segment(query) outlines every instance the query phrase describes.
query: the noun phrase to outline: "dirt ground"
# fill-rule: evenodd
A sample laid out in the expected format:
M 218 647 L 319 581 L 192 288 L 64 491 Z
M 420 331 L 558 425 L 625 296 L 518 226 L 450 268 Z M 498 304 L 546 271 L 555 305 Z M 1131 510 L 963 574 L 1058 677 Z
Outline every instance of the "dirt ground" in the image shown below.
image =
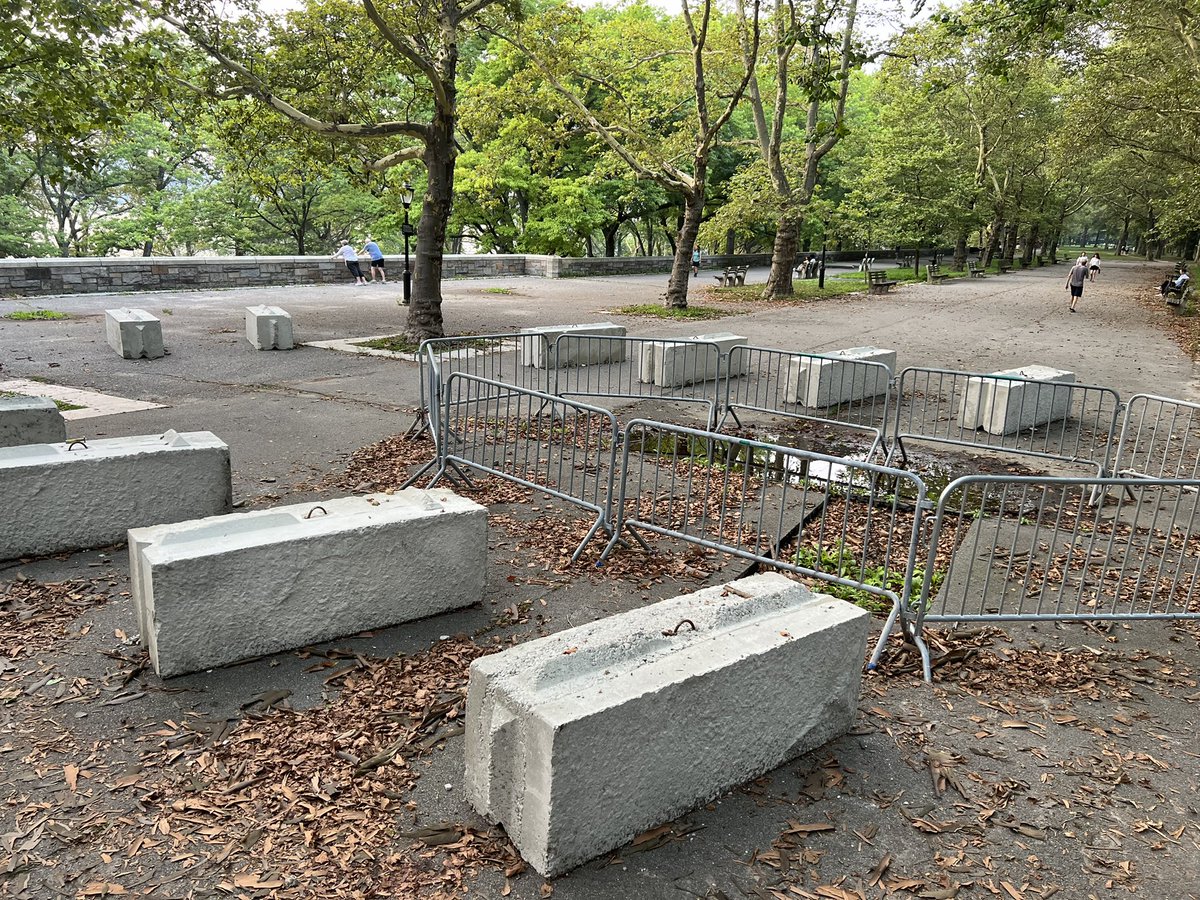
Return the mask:
M 879 670 L 864 677 L 859 721 L 849 734 L 549 883 L 524 867 L 500 830 L 477 817 L 463 800 L 461 715 L 467 665 L 479 654 L 738 576 L 746 566 L 712 555 L 621 552 L 603 569 L 568 562 L 582 518 L 544 495 L 490 483 L 483 494 L 491 513 L 486 602 L 456 613 L 165 682 L 153 675 L 139 642 L 123 546 L 24 561 L 0 567 L 0 798 L 0 897 L 390 898 L 449 896 L 622 900 L 626 898 L 1007 898 L 1200 897 L 1200 753 L 1195 742 L 1200 694 L 1200 626 L 1158 623 L 969 629 L 934 635 L 935 684 L 921 682 L 915 653 L 894 640 Z M 271 302 L 291 310 L 302 342 L 398 331 L 394 289 L 350 286 L 0 300 L 0 314 L 32 306 L 68 312 L 66 322 L 0 322 L 0 379 L 35 378 L 162 404 L 161 408 L 71 422 L 71 438 L 211 429 L 231 445 L 237 503 L 257 507 L 394 487 L 433 451 L 427 441 L 401 441 L 418 399 L 415 364 L 304 347 L 290 353 L 255 353 L 241 335 L 242 306 Z M 1110 262 L 1075 315 L 1068 314 L 1064 267 L 796 305 L 739 304 L 720 321 L 672 324 L 608 314 L 614 306 L 656 300 L 662 278 L 496 279 L 448 283 L 444 308 L 449 330 L 487 333 L 555 321 L 619 320 L 635 334 L 681 335 L 729 329 L 766 345 L 817 351 L 869 344 L 897 348 L 901 364 L 990 371 L 1034 362 L 1068 369 L 1090 384 L 1199 400 L 1195 364 L 1176 342 L 1177 321 L 1145 299 L 1164 267 Z M 136 304 L 162 316 L 170 356 L 156 361 L 121 361 L 104 344 L 102 310 Z

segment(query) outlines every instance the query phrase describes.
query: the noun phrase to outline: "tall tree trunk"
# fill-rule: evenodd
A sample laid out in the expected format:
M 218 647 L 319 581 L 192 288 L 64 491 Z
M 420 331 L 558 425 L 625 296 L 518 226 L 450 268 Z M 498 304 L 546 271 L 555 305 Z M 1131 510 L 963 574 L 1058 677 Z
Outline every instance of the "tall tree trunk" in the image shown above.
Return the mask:
M 1124 217 L 1122 230 L 1120 238 L 1118 242 L 1118 254 L 1122 253 L 1122 248 L 1126 247 L 1128 242 L 1131 217 L 1131 213 L 1127 212 Z
M 427 176 L 427 184 L 417 229 L 417 242 L 412 283 L 412 295 L 407 320 L 407 333 L 414 339 L 436 338 L 444 335 L 441 307 L 442 301 L 441 287 L 443 263 L 443 251 L 451 208 L 456 156 L 454 141 L 454 111 L 438 110 L 431 122 L 423 155 Z M 447 79 L 447 91 L 452 90 L 452 81 Z
M 784 217 L 778 222 L 772 251 L 771 268 L 764 294 L 771 297 L 790 296 L 794 294 L 793 273 L 798 253 L 798 245 L 799 223 L 794 219 Z
M 617 239 L 620 226 L 620 222 L 616 222 L 609 226 L 605 226 L 602 230 L 604 235 L 605 249 L 605 256 L 610 258 L 617 256 Z
M 153 254 L 154 243 L 153 239 L 148 239 L 143 243 L 142 252 L 142 257 L 151 257 Z
M 1014 259 L 1018 233 L 1019 233 L 1019 223 L 1013 222 L 1006 227 L 1005 231 L 1003 259 L 1011 263 Z
M 1038 223 L 1034 222 L 1029 229 L 1023 251 L 1022 258 L 1024 265 L 1028 266 L 1032 264 L 1035 244 L 1038 238 L 1039 230 Z
M 687 309 L 687 298 L 692 261 L 691 256 L 695 246 L 704 206 L 704 196 L 705 174 L 703 167 L 699 167 L 696 176 L 696 189 L 684 197 L 684 210 L 681 225 L 676 243 L 672 269 L 664 301 L 666 306 L 676 309 Z
M 957 270 L 965 270 L 967 261 L 967 252 L 968 234 L 964 231 L 959 233 L 955 243 L 953 257 L 953 267 Z
M 985 268 L 990 265 L 997 255 L 1000 244 L 1001 234 L 1003 226 L 1003 209 L 998 209 L 995 214 L 989 230 L 987 243 L 982 264 Z
M 733 229 L 727 229 L 725 239 L 725 254 L 731 256 L 735 254 L 735 233 Z

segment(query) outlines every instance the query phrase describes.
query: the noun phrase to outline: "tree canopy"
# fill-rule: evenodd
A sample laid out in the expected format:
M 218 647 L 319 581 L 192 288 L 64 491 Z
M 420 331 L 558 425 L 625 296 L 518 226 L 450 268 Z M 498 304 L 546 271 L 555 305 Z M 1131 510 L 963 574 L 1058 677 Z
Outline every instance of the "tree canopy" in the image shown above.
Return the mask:
M 586 8 L 554 0 L 304 0 L 280 14 L 202 0 L 15 2 L 0 29 L 0 251 L 7 255 L 328 253 L 340 238 L 373 234 L 388 249 L 400 243 L 401 184 L 416 184 L 416 278 L 408 328 L 417 336 L 441 333 L 441 260 L 443 252 L 675 255 L 666 301 L 686 306 L 690 250 L 771 252 L 770 296 L 789 296 L 793 259 L 823 240 L 851 247 L 952 248 L 960 265 L 972 248 L 986 260 L 1055 252 L 1059 243 L 1105 243 L 1153 258 L 1170 252 L 1195 259 L 1200 238 L 1200 0 L 975 0 L 939 9 L 909 3 L 910 19 L 880 27 L 894 3 L 872 0 L 682 0 L 674 12 L 642 0 Z

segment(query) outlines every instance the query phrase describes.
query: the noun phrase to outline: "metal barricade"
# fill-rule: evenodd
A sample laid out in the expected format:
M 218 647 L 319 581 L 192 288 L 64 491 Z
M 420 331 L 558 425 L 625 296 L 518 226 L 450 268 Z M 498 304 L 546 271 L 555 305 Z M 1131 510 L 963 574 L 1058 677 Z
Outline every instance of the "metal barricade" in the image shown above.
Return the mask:
M 702 404 L 708 408 L 707 427 L 714 427 L 720 385 L 727 357 L 715 342 L 689 339 L 563 334 L 555 342 L 552 355 L 556 366 L 550 391 L 558 396 L 599 397 L 639 400 L 653 399 Z
M 443 477 L 459 477 L 470 486 L 469 469 L 484 473 L 551 495 L 593 513 L 596 518 L 571 559 L 575 561 L 600 529 L 611 532 L 609 521 L 618 435 L 615 417 L 604 409 L 456 371 L 444 382 L 438 469 L 429 487 Z M 408 480 L 411 484 L 430 466 Z
M 440 437 L 437 419 L 442 406 L 443 388 L 449 375 L 456 372 L 532 389 L 546 391 L 550 375 L 547 370 L 530 364 L 548 344 L 543 335 L 523 332 L 502 333 L 438 338 L 423 340 L 418 348 L 420 404 L 416 419 L 408 432 L 408 437 L 416 437 L 428 430 L 436 445 Z
M 840 356 L 797 352 L 744 345 L 730 351 L 718 430 L 730 416 L 741 426 L 736 410 L 740 409 L 822 423 L 862 433 L 870 439 L 867 459 L 884 447 L 884 431 L 887 427 L 892 371 L 882 363 Z
M 665 423 L 635 419 L 623 431 L 619 487 L 611 516 L 612 536 L 598 564 L 603 564 L 624 534 L 649 549 L 641 533 L 657 534 L 792 572 L 836 586 L 835 594 L 854 600 L 874 597 L 891 605 L 888 622 L 872 659 L 876 662 L 897 615 L 906 607 L 911 589 L 924 496 L 923 481 L 913 473 Z
M 1200 618 L 1197 580 L 1200 575 L 1200 479 L 1062 478 L 970 475 L 953 481 L 941 494 L 932 523 L 927 560 L 907 623 L 922 656 L 926 680 L 931 676 L 930 654 L 921 634 L 926 624 L 1043 620 L 1066 621 Z M 1094 496 L 1105 497 L 1099 505 L 1091 502 Z
M 1200 478 L 1200 404 L 1147 394 L 1137 394 L 1130 398 L 1125 411 L 1117 450 L 1111 469 L 1117 476 L 1178 479 Z
M 1113 389 L 1070 382 L 1044 381 L 1024 377 L 916 367 L 909 367 L 899 374 L 894 425 L 888 436 L 891 442 L 887 462 L 892 465 L 897 455 L 907 463 L 906 441 L 934 442 L 1096 466 L 1098 476 L 1106 473 L 1117 431 L 1122 402 Z

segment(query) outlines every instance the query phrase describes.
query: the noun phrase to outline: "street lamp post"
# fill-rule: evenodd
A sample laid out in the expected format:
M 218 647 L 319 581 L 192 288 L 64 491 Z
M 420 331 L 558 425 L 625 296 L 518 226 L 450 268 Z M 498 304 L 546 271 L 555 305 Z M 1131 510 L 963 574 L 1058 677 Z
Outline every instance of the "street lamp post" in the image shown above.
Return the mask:
M 822 224 L 822 248 L 819 269 L 819 275 L 818 288 L 823 290 L 825 281 L 827 241 L 827 236 L 828 220 L 824 220 Z
M 403 305 L 409 305 L 411 301 L 410 239 L 415 230 L 410 223 L 409 215 L 413 197 L 413 185 L 409 182 L 404 183 L 401 196 L 404 212 L 404 222 L 402 228 L 404 243 L 403 299 Z

